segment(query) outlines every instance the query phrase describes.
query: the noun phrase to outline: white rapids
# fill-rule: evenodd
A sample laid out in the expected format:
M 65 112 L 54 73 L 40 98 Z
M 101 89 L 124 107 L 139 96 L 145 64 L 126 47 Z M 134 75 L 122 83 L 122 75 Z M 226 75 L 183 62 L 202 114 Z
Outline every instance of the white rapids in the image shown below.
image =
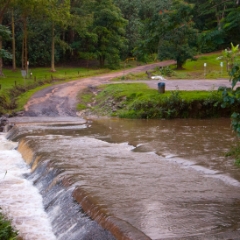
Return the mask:
M 20 236 L 25 240 L 55 240 L 56 238 L 53 233 L 51 225 L 47 215 L 43 209 L 42 198 L 40 194 L 30 181 L 27 180 L 22 176 L 30 172 L 29 168 L 22 158 L 21 154 L 16 150 L 15 150 L 18 144 L 16 142 L 8 141 L 5 137 L 5 133 L 0 133 L 0 207 L 2 211 L 12 222 L 12 224 Z

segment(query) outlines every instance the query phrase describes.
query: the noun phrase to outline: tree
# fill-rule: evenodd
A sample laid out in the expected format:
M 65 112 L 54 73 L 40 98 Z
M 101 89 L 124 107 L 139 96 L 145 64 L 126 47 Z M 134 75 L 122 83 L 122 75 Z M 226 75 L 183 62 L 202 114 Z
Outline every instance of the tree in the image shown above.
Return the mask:
M 37 0 L 15 0 L 15 4 L 19 11 L 21 15 L 22 25 L 23 36 L 22 37 L 22 68 L 23 70 L 27 70 L 28 64 L 28 31 L 27 27 L 28 21 L 28 17 L 32 14 L 37 11 L 39 5 L 40 7 L 41 3 Z
M 233 107 L 231 108 L 235 110 L 232 114 L 231 117 L 232 120 L 231 125 L 234 131 L 240 136 L 240 113 L 239 109 L 236 110 L 235 105 L 236 107 L 240 102 L 240 87 L 236 88 L 236 84 L 240 81 L 240 66 L 238 62 L 237 64 L 236 57 L 238 55 L 240 55 L 239 46 L 239 45 L 233 46 L 235 45 L 231 44 L 231 50 L 226 49 L 225 52 L 228 52 L 228 61 L 230 61 L 232 65 L 231 64 L 231 69 L 229 70 L 229 74 L 232 87 L 233 88 L 229 89 L 225 87 L 218 89 L 222 91 L 223 101 L 222 107 L 224 108 L 227 106 Z
M 11 2 L 11 0 L 0 0 L 0 25 L 2 25 L 3 19 L 4 14 L 8 8 Z M 2 38 L 0 35 L 0 49 L 2 57 L 4 55 L 6 56 L 6 53 L 4 54 L 5 50 L 2 50 Z M 4 75 L 3 74 L 2 69 L 3 64 L 2 62 L 2 58 L 0 55 L 0 76 Z M 4 30 L 3 31 L 4 33 Z
M 206 0 L 189 0 L 187 1 L 194 4 L 193 15 L 193 19 L 196 24 L 196 27 L 199 31 L 199 36 L 198 40 L 199 46 L 199 50 L 203 52 L 210 52 L 220 48 L 222 46 L 227 42 L 227 46 L 232 40 L 228 37 L 226 37 L 226 33 L 224 29 L 224 20 L 226 16 L 227 16 L 229 12 L 233 11 L 236 5 L 236 0 L 210 0 L 212 1 Z
M 231 49 L 226 49 L 222 52 L 222 56 L 218 57 L 218 60 L 224 60 L 226 62 L 227 70 L 229 73 L 230 69 L 232 69 L 234 64 L 236 64 L 236 57 L 240 55 L 239 49 L 239 45 L 234 46 L 232 42 L 231 45 Z
M 183 64 L 185 63 L 187 59 L 193 59 L 196 53 L 196 49 L 197 31 L 194 27 L 194 24 L 192 20 L 192 12 L 193 6 L 183 1 L 175 0 L 169 11 L 164 11 L 160 12 L 160 19 L 159 23 L 160 25 L 158 35 L 159 40 L 158 55 L 160 60 L 167 59 L 172 59 L 176 60 L 177 64 L 177 69 L 182 69 Z
M 45 10 L 47 18 L 50 20 L 51 24 L 51 39 L 52 37 L 51 46 L 51 71 L 53 72 L 57 71 L 55 69 L 55 44 L 56 40 L 55 29 L 56 26 L 61 26 L 63 29 L 67 24 L 67 20 L 69 19 L 70 15 L 70 0 L 63 0 L 59 2 L 59 0 L 50 0 L 52 1 L 47 1 L 45 6 Z
M 223 22 L 224 23 L 223 28 L 227 37 L 228 41 L 232 42 L 236 44 L 239 43 L 240 39 L 239 27 L 240 23 L 240 2 L 237 2 L 236 7 L 234 8 L 228 13 Z
M 159 36 L 162 32 L 163 28 L 162 17 L 161 13 L 164 11 L 168 11 L 172 4 L 172 1 L 168 1 L 162 0 L 164 1 L 151 2 L 151 4 L 149 4 L 144 0 L 143 4 L 141 6 L 140 10 L 139 15 L 141 15 L 141 20 L 143 24 L 140 30 L 141 38 L 137 43 L 137 45 L 133 51 L 135 56 L 137 56 L 138 60 L 146 62 L 150 60 L 150 61 L 154 59 L 155 60 L 157 59 L 156 54 L 157 56 L 159 41 Z
M 90 28 L 90 32 L 91 32 L 97 36 L 97 40 L 94 46 L 94 50 L 99 62 L 101 68 L 105 65 L 106 60 L 111 68 L 114 68 L 118 66 L 120 62 L 120 50 L 124 48 L 126 44 L 126 39 L 124 36 L 125 32 L 125 28 L 127 24 L 127 20 L 122 17 L 120 9 L 113 4 L 112 0 L 96 0 L 92 8 L 93 10 L 93 23 Z
M 126 27 L 126 37 L 128 40 L 128 44 L 126 49 L 126 53 L 123 54 L 125 58 L 132 55 L 133 50 L 136 46 L 137 42 L 140 40 L 141 36 L 140 31 L 143 25 L 141 21 L 140 15 L 139 13 L 141 9 L 142 4 L 141 4 L 140 0 L 135 0 L 131 1 L 125 0 L 114 0 L 115 4 L 120 8 L 124 18 L 129 21 Z M 148 6 L 150 3 L 149 1 Z
M 2 25 L 0 25 L 0 38 L 3 40 L 9 40 L 12 38 L 10 37 L 11 33 L 10 30 L 6 27 Z M 12 56 L 9 52 L 2 48 L 1 50 L 0 48 L 0 57 L 3 58 L 7 58 L 11 59 L 12 57 Z

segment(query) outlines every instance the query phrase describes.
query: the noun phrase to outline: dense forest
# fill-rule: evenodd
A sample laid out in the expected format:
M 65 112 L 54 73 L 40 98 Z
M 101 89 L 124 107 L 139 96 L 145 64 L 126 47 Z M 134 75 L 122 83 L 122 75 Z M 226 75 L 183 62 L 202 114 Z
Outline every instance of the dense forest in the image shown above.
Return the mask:
M 94 60 L 101 67 L 117 68 L 122 60 L 133 57 L 140 61 L 147 62 L 159 59 L 176 59 L 177 67 L 181 68 L 185 61 L 198 53 L 210 52 L 226 48 L 230 43 L 237 44 L 240 40 L 240 4 L 238 0 L 155 0 L 39 0 L 0 0 L 0 76 L 3 65 L 10 67 L 14 70 L 18 67 L 25 70 L 29 62 L 31 66 L 51 66 L 51 71 L 55 71 L 55 64 L 69 64 L 74 65 L 82 63 L 89 64 Z

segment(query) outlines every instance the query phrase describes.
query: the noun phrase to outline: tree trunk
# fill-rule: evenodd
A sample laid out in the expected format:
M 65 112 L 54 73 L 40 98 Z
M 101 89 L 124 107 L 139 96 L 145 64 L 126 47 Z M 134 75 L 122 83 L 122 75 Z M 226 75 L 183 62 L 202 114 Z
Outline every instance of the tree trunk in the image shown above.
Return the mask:
M 100 55 L 99 60 L 100 68 L 103 68 L 105 63 L 105 57 L 101 56 Z
M 177 68 L 175 69 L 180 70 L 184 69 L 183 68 L 183 63 L 182 62 L 177 60 Z
M 12 24 L 11 22 L 12 26 L 12 71 L 16 71 L 16 54 L 15 39 L 15 31 L 14 16 L 14 12 L 12 9 Z
M 24 67 L 24 37 L 22 40 L 22 51 L 21 58 L 22 68 L 21 68 L 23 71 Z
M 28 56 L 27 41 L 27 18 L 24 14 L 23 19 L 23 36 L 22 51 L 22 70 L 26 70 L 27 72 L 27 66 Z
M 52 23 L 52 37 L 51 52 L 51 72 L 56 72 L 55 65 L 55 42 L 54 27 L 54 23 Z

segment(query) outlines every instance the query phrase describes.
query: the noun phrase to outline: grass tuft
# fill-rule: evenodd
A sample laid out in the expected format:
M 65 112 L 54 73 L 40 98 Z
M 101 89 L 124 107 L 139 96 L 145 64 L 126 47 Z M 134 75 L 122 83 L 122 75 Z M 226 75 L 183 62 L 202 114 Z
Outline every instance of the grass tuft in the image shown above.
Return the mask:
M 17 231 L 11 226 L 11 222 L 7 219 L 5 218 L 1 212 L 1 208 L 0 210 L 0 239 L 3 240 L 16 240 L 18 235 Z

